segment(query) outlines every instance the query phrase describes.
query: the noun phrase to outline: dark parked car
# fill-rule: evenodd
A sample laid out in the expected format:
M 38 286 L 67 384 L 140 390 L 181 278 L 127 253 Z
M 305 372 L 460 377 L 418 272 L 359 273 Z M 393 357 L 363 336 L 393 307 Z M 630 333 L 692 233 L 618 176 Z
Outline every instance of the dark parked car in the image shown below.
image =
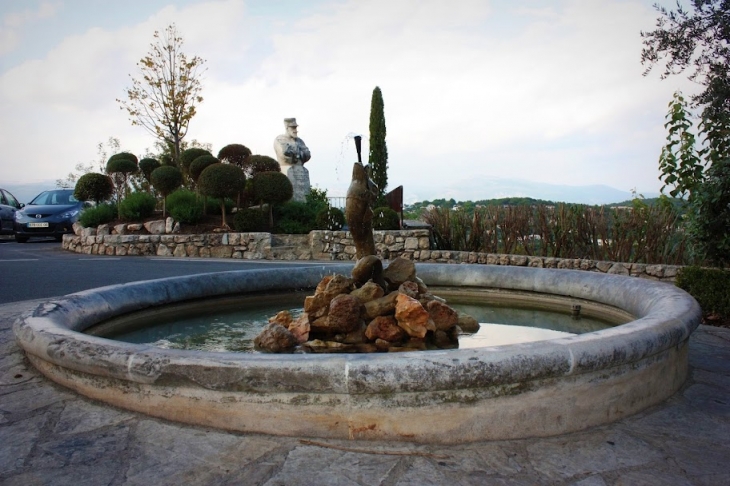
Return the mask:
M 85 208 L 85 203 L 74 198 L 72 189 L 59 189 L 42 192 L 20 210 L 16 211 L 14 228 L 16 242 L 25 242 L 31 237 L 55 237 L 59 242 L 64 234 L 73 233 L 72 225 L 78 220 L 81 211 Z
M 6 190 L 0 188 L 0 235 L 12 235 L 14 231 L 15 212 L 22 207 L 22 206 L 12 194 Z

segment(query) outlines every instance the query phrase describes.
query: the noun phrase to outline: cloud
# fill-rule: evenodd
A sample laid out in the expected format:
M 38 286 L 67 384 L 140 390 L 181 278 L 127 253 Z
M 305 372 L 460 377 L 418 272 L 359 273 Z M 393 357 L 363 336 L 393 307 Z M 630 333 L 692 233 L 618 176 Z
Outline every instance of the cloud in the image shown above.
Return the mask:
M 19 11 L 10 12 L 3 15 L 0 28 L 0 56 L 16 49 L 19 43 L 20 37 L 20 32 L 24 26 L 38 20 L 50 18 L 54 16 L 60 7 L 60 2 L 53 2 L 45 1 L 40 3 L 36 9 L 26 9 Z
M 0 102 L 5 107 L 0 142 L 13 160 L 21 160 L 23 169 L 10 168 L 15 179 L 42 172 L 53 178 L 65 175 L 77 162 L 93 160 L 97 143 L 115 135 L 126 149 L 142 154 L 155 141 L 139 127 L 132 127 L 114 100 L 121 97 L 138 60 L 147 52 L 153 33 L 174 21 L 185 39 L 184 52 L 207 59 L 202 92 L 205 99 L 191 123 L 188 137 L 213 144 L 214 152 L 229 143 L 243 143 L 257 153 L 273 155 L 272 140 L 283 131 L 282 118 L 297 116 L 301 136 L 313 152 L 308 166 L 312 182 L 338 195 L 346 190 L 355 149 L 346 140 L 349 132 L 362 133 L 367 151 L 370 96 L 375 85 L 383 90 L 390 157 L 390 188 L 404 183 L 407 193 L 421 187 L 451 184 L 471 176 L 523 177 L 554 183 L 613 185 L 622 189 L 657 187 L 656 155 L 663 141 L 663 118 L 672 90 L 690 86 L 678 78 L 671 82 L 641 76 L 639 30 L 652 28 L 655 14 L 640 0 L 556 0 L 537 10 L 477 0 L 446 3 L 440 0 L 383 0 L 318 3 L 292 12 L 255 10 L 242 0 L 200 2 L 186 7 L 168 6 L 131 24 L 113 29 L 93 28 L 64 39 L 41 59 L 25 61 L 0 75 Z M 33 158 L 25 153 L 30 144 L 36 149 Z

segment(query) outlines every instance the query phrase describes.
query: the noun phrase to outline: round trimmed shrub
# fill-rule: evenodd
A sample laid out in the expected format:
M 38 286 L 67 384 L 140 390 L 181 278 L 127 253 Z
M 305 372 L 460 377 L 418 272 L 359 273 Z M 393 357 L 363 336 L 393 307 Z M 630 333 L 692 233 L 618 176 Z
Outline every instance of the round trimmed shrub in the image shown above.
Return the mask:
M 324 208 L 317 213 L 316 220 L 316 225 L 317 229 L 336 231 L 340 230 L 345 224 L 345 216 L 343 211 L 338 208 L 329 207 L 331 208 Z
M 183 181 L 183 177 L 181 172 L 177 167 L 171 166 L 161 166 L 152 171 L 150 177 L 150 181 L 154 188 L 164 197 L 170 194 L 182 185 Z
M 271 157 L 263 155 L 251 155 L 246 162 L 245 171 L 249 177 L 252 177 L 259 173 L 266 172 L 281 172 L 281 167 L 277 160 Z
M 144 158 L 139 161 L 139 168 L 147 180 L 150 181 L 150 177 L 152 172 L 156 169 L 160 167 L 161 165 L 159 161 L 153 158 Z
M 88 173 L 81 176 L 76 183 L 74 191 L 74 196 L 77 200 L 84 201 L 93 201 L 99 203 L 110 198 L 114 192 L 114 185 L 112 180 L 108 175 L 97 173 Z
M 190 164 L 189 171 L 190 176 L 196 184 L 201 174 L 205 169 L 214 164 L 221 163 L 218 159 L 209 154 L 205 155 L 202 155 L 197 158 Z
M 152 215 L 155 209 L 157 201 L 154 196 L 146 192 L 134 192 L 125 198 L 119 205 L 119 215 L 122 220 L 131 221 L 140 221 Z
M 253 178 L 253 196 L 255 201 L 273 204 L 280 203 L 290 200 L 293 195 L 293 186 L 287 176 L 280 172 L 267 171 L 256 174 Z
M 204 195 L 220 199 L 220 205 L 222 216 L 222 225 L 226 227 L 225 214 L 225 199 L 234 197 L 244 189 L 246 181 L 245 175 L 241 168 L 234 165 L 219 163 L 215 163 L 205 168 L 200 174 L 197 180 L 198 187 Z
M 138 160 L 135 155 L 127 152 L 122 152 L 111 156 L 108 160 L 106 168 L 106 173 L 118 173 L 127 174 L 135 172 L 138 167 Z
M 215 198 L 231 198 L 236 196 L 245 186 L 246 179 L 244 173 L 239 167 L 232 165 L 218 162 L 208 166 L 201 172 L 198 178 L 198 184 L 202 193 Z
M 180 165 L 185 172 L 186 170 L 189 174 L 190 167 L 193 161 L 199 157 L 206 155 L 213 156 L 208 150 L 196 147 L 195 147 L 184 150 L 180 155 L 179 159 Z
M 258 209 L 247 208 L 247 209 L 240 210 L 235 214 L 234 219 L 233 226 L 236 231 L 243 232 L 256 232 L 265 231 L 266 225 L 265 217 L 262 212 Z
M 115 205 L 111 204 L 101 204 L 94 207 L 85 209 L 81 214 L 79 218 L 79 223 L 85 227 L 96 227 L 102 224 L 106 224 L 112 222 L 117 215 L 117 210 Z
M 373 218 L 373 229 L 378 230 L 396 230 L 400 229 L 400 218 L 397 212 L 388 207 L 379 207 L 373 210 L 374 215 Z
M 229 144 L 222 148 L 216 157 L 222 162 L 232 164 L 245 169 L 246 167 L 247 160 L 252 154 L 249 148 L 241 144 Z
M 194 192 L 186 189 L 179 189 L 167 196 L 165 204 L 168 212 L 173 218 L 176 221 L 187 224 L 196 224 L 202 219 L 203 213 L 203 206 L 202 202 Z

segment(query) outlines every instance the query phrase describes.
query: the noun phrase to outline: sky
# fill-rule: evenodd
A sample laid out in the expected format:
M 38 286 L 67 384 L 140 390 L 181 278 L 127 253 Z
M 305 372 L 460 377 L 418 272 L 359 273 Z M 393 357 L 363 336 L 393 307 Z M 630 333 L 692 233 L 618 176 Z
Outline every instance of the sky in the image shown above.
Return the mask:
M 335 196 L 345 195 L 356 156 L 352 135 L 362 135 L 366 163 L 371 95 L 377 85 L 383 92 L 389 156 L 388 189 L 403 185 L 406 202 L 445 197 L 461 200 L 494 197 L 484 188 L 506 188 L 533 183 L 569 186 L 605 185 L 622 191 L 659 192 L 658 158 L 666 136 L 664 125 L 667 106 L 677 88 L 689 95 L 699 90 L 682 75 L 660 81 L 660 69 L 642 77 L 640 31 L 654 30 L 657 16 L 652 0 L 459 0 L 451 3 L 440 0 L 126 0 L 0 0 L 0 184 L 44 183 L 52 187 L 79 164 L 98 163 L 98 145 L 115 136 L 123 149 L 141 156 L 154 149 L 155 137 L 132 123 L 117 101 L 140 73 L 136 64 L 149 50 L 154 34 L 174 22 L 184 41 L 183 52 L 206 59 L 201 102 L 185 139 L 211 144 L 214 155 L 226 144 L 241 143 L 256 153 L 274 156 L 273 140 L 284 131 L 283 118 L 294 117 L 313 158 L 306 164 L 312 184 Z

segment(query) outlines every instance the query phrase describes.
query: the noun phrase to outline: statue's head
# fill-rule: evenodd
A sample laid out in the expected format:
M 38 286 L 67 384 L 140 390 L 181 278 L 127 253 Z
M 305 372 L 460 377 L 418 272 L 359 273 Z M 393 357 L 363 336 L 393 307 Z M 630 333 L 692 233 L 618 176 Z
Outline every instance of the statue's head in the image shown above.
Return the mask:
M 284 121 L 285 127 L 287 134 L 293 138 L 297 138 L 297 129 L 298 125 L 296 121 L 296 118 L 285 118 Z

